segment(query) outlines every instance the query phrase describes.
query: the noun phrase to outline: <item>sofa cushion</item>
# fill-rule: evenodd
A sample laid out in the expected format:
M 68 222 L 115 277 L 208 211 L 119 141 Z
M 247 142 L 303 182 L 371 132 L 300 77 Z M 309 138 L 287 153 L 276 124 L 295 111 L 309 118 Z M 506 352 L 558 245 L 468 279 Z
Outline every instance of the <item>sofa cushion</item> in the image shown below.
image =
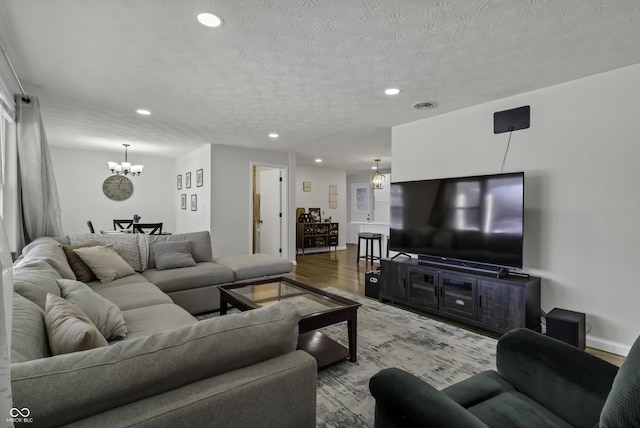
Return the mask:
M 191 245 L 190 241 L 175 241 L 173 242 L 159 242 L 152 244 L 153 251 L 157 270 L 162 270 L 195 266 L 196 264 L 191 254 Z
M 39 260 L 47 262 L 50 265 L 59 273 L 62 278 L 67 279 L 77 279 L 67 260 L 67 258 L 62 248 L 56 241 L 51 238 L 44 240 L 40 237 L 37 241 L 41 244 L 31 247 L 27 253 L 22 252 L 24 256 L 13 266 L 18 268 L 25 263 L 34 260 Z
M 13 299 L 12 345 L 11 354 L 11 362 L 15 363 L 48 357 L 51 355 L 44 323 L 44 311 L 36 304 L 17 293 L 13 292 Z
M 228 267 L 234 272 L 234 280 L 237 281 L 246 279 L 257 278 L 274 275 L 285 274 L 291 272 L 293 266 L 292 262 L 284 258 L 262 254 L 250 254 L 252 255 L 229 256 L 216 259 L 215 262 Z
M 108 283 L 107 282 L 108 286 L 114 286 L 121 285 L 138 283 L 143 282 L 149 282 L 141 273 L 137 273 L 122 278 L 118 278 Z M 100 281 L 96 279 L 96 280 L 86 284 L 93 289 L 104 286 Z
M 47 294 L 44 315 L 45 325 L 49 341 L 49 345 L 53 355 L 63 354 L 92 349 L 108 345 L 108 343 L 100 332 L 83 311 L 71 303 L 60 297 L 51 294 Z
M 12 365 L 13 403 L 29 403 L 30 412 L 44 422 L 53 418 L 58 426 L 139 400 L 170 391 L 195 382 L 255 364 L 295 350 L 297 344 L 299 315 L 294 305 L 287 302 L 279 302 L 265 308 L 200 321 L 193 324 L 135 339 L 127 339 L 104 348 L 68 355 L 64 358 L 51 358 L 31 361 Z M 43 391 L 57 391 L 44 395 Z
M 147 267 L 149 256 L 149 240 L 148 235 L 144 234 L 81 234 L 77 235 L 70 235 L 69 238 L 72 244 L 78 244 L 93 240 L 104 246 L 111 245 L 114 251 L 120 255 L 135 271 L 140 272 L 144 271 Z
M 123 311 L 142 307 L 169 303 L 173 303 L 172 299 L 166 294 L 161 291 L 158 287 L 142 278 L 145 282 L 139 282 L 126 284 L 112 285 L 115 283 L 101 284 L 91 288 L 95 292 L 116 305 Z
M 33 260 L 21 263 L 20 268 L 13 268 L 13 273 L 14 291 L 35 303 L 44 310 L 47 293 L 49 293 L 60 296 L 60 291 L 58 286 L 56 280 L 62 278 L 56 270 L 43 260 Z
M 149 238 L 151 247 L 157 242 L 191 241 L 191 253 L 196 263 L 205 262 L 211 262 L 213 259 L 211 244 L 211 238 L 208 231 L 201 231 L 197 232 L 193 232 L 180 234 L 166 235 L 150 235 Z M 149 261 L 148 268 L 151 269 L 156 267 L 153 249 L 151 248 L 149 256 Z
M 57 281 L 60 288 L 62 297 L 82 310 L 107 340 L 124 339 L 127 335 L 127 328 L 121 311 L 116 305 L 92 290 L 84 283 L 77 281 L 61 279 Z
M 514 388 L 494 371 L 491 370 L 479 373 L 471 377 L 443 389 L 442 392 L 462 406 L 466 408 L 478 403 L 478 402 L 486 400 L 505 392 L 513 392 Z
M 150 269 L 142 273 L 142 275 L 165 292 L 169 292 L 206 286 L 229 283 L 234 281 L 234 276 L 233 271 L 228 267 L 212 262 L 202 262 L 192 267 L 170 270 L 162 270 Z
M 574 427 L 540 404 L 523 394 L 513 391 L 513 392 L 499 394 L 485 401 L 481 401 L 475 405 L 466 409 L 489 427 L 537 428 L 542 427 L 570 428 Z
M 128 339 L 147 336 L 159 332 L 193 324 L 198 320 L 180 307 L 172 303 L 137 308 L 123 311 L 123 315 L 127 324 L 128 332 Z
M 101 246 L 78 248 L 73 250 L 91 269 L 98 279 L 103 283 L 107 283 L 119 278 L 135 274 L 134 270 L 122 257 L 109 247 Z
M 65 253 L 69 264 L 74 273 L 77 280 L 85 283 L 97 280 L 95 275 L 84 261 L 72 250 L 79 248 L 90 247 L 99 245 L 96 241 L 89 241 L 84 243 L 73 245 L 63 245 L 62 248 Z

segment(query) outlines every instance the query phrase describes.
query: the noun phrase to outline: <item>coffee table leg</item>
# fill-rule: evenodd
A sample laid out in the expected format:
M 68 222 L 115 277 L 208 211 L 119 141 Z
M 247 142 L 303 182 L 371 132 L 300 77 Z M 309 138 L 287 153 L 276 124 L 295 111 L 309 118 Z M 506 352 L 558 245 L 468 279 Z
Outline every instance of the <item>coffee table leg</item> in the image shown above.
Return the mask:
M 350 362 L 356 362 L 357 356 L 356 358 L 357 351 L 357 312 L 355 309 L 351 317 L 348 321 L 347 319 L 348 329 L 348 338 L 349 346 Z
M 227 311 L 227 303 L 224 299 L 222 293 L 220 293 L 220 315 L 226 315 Z

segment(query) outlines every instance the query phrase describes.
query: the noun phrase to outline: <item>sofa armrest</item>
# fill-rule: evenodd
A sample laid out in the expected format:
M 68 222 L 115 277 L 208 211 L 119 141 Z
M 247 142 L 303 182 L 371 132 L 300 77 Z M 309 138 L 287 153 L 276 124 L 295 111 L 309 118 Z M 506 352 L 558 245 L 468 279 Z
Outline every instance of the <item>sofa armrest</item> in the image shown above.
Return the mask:
M 415 376 L 397 368 L 389 368 L 381 371 L 370 379 L 369 388 L 376 401 L 375 410 L 375 428 L 426 427 L 442 428 L 459 427 L 471 428 L 476 427 L 488 428 L 486 425 L 453 400 Z
M 499 341 L 497 347 L 496 364 L 498 373 L 517 390 L 541 404 L 574 426 L 588 426 L 598 419 L 618 370 L 616 366 L 563 342 L 527 329 L 518 329 L 506 333 Z
M 42 426 L 59 426 L 137 401 L 173 390 L 195 382 L 255 364 L 296 350 L 299 316 L 294 304 L 281 302 L 265 308 L 201 321 L 190 325 L 160 332 L 144 337 L 123 341 L 107 347 L 13 364 L 11 370 L 14 405 L 29 408 Z

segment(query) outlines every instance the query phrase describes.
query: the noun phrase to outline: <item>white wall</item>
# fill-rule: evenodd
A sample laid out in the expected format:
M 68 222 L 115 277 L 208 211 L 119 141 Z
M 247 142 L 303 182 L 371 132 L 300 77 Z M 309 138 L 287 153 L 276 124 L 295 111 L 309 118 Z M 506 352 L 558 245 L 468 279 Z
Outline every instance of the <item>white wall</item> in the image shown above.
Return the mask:
M 163 231 L 175 232 L 174 209 L 174 194 L 175 190 L 174 159 L 138 155 L 130 151 L 129 156 L 132 161 L 144 165 L 144 172 L 139 176 L 131 177 L 134 187 L 133 195 L 125 201 L 114 201 L 106 197 L 102 190 L 103 181 L 112 174 L 107 167 L 107 161 L 113 160 L 118 161 L 123 157 L 111 152 L 88 151 L 50 147 L 62 214 L 64 234 L 88 233 L 86 222 L 91 220 L 96 230 L 113 230 L 113 219 L 129 219 L 135 214 L 141 215 L 141 222 L 163 222 Z
M 211 186 L 212 190 L 211 211 L 211 227 L 214 257 L 248 254 L 252 253 L 252 174 L 251 163 L 266 164 L 288 168 L 289 177 L 295 177 L 295 163 L 291 166 L 289 153 L 276 151 L 242 148 L 220 145 L 211 145 Z M 290 233 L 288 239 L 289 243 L 288 258 L 292 260 L 296 257 L 293 252 L 294 244 L 291 237 L 296 235 Z M 288 218 L 293 218 L 295 211 Z M 290 199 L 292 193 L 289 188 Z
M 175 169 L 173 177 L 173 203 L 175 219 L 175 232 L 180 233 L 207 230 L 211 231 L 211 146 L 207 145 L 175 160 Z M 203 169 L 203 187 L 197 187 L 196 178 L 196 173 L 198 169 Z M 197 198 L 197 211 L 191 211 L 191 197 L 195 194 Z M 186 195 L 187 202 L 186 209 L 181 209 L 181 197 L 182 193 Z M 191 172 L 191 188 L 186 188 L 186 173 Z M 182 174 L 182 189 L 177 189 L 177 176 Z
M 322 213 L 322 221 L 331 216 L 331 222 L 339 222 L 339 234 L 338 245 L 342 247 L 346 246 L 347 228 L 347 201 L 346 172 L 342 170 L 329 169 L 321 166 L 298 166 L 296 174 L 296 207 L 303 207 L 308 214 L 310 208 L 320 208 Z M 329 208 L 329 185 L 337 185 L 338 200 L 336 209 Z M 303 181 L 312 182 L 311 192 L 303 192 Z
M 546 312 L 557 307 L 586 313 L 591 328 L 586 345 L 625 355 L 640 331 L 637 314 L 640 291 L 636 272 L 640 250 L 640 228 L 637 224 L 640 210 L 640 181 L 637 102 L 640 97 L 640 65 L 636 65 L 396 127 L 392 131 L 392 168 L 395 181 L 401 181 L 499 172 L 509 134 L 493 135 L 493 112 L 527 105 L 531 105 L 531 129 L 513 132 L 505 172 L 525 171 L 525 270 L 542 278 L 542 307 Z

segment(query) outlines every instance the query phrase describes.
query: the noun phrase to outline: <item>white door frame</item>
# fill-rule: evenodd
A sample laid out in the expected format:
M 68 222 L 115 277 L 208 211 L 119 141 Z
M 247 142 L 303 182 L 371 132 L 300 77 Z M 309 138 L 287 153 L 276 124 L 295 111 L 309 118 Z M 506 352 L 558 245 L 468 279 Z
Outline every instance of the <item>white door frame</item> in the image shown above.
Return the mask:
M 254 167 L 265 167 L 279 169 L 282 171 L 282 190 L 281 205 L 282 219 L 281 236 L 282 248 L 281 257 L 289 259 L 288 238 L 289 222 L 288 218 L 289 196 L 288 171 L 288 166 L 284 165 L 250 161 L 249 170 L 249 205 L 251 208 L 250 212 L 253 213 L 253 171 Z M 253 254 L 253 233 L 250 233 L 248 243 L 248 254 Z M 249 220 L 249 230 L 253 231 L 253 217 L 250 213 Z

